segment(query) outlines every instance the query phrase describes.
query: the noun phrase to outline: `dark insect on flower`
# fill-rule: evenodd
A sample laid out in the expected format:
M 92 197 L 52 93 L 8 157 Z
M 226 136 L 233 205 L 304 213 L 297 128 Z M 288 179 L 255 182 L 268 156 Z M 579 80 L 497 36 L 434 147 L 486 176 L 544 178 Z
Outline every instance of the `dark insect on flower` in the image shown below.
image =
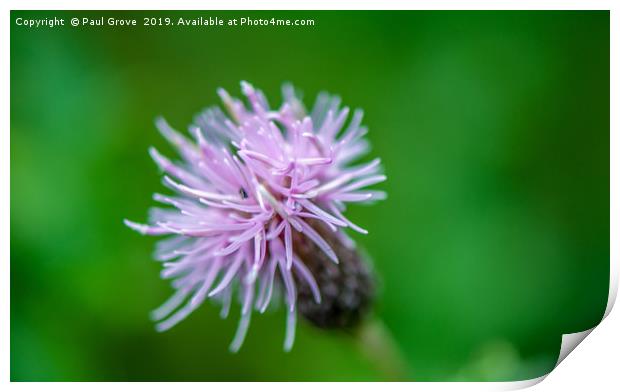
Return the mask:
M 174 130 L 162 119 L 156 120 L 159 131 L 179 150 L 181 162 L 172 162 L 151 147 L 150 154 L 165 174 L 164 183 L 176 196 L 154 195 L 155 200 L 171 208 L 152 208 L 148 226 L 125 220 L 128 226 L 145 235 L 171 235 L 158 243 L 155 257 L 163 263 L 162 278 L 171 279 L 176 293 L 152 314 L 160 331 L 167 330 L 185 318 L 208 298 L 221 302 L 223 318 L 228 314 L 233 293 L 239 291 L 241 300 L 241 318 L 230 350 L 237 351 L 243 343 L 253 309 L 263 313 L 276 298 L 283 298 L 288 314 L 284 348 L 289 351 L 293 345 L 297 309 L 314 324 L 327 328 L 348 327 L 355 324 L 369 306 L 373 291 L 372 275 L 343 229 L 348 228 L 363 233 L 368 232 L 347 219 L 343 214 L 348 203 L 368 203 L 385 198 L 385 192 L 364 189 L 387 179 L 380 172 L 379 158 L 361 165 L 350 164 L 368 151 L 361 110 L 356 110 L 346 126 L 349 108 L 340 108 L 340 98 L 321 93 L 312 110 L 308 115 L 290 85 L 283 86 L 284 102 L 278 110 L 271 110 L 262 92 L 242 81 L 242 89 L 249 102 L 249 107 L 223 90 L 218 91 L 230 117 L 215 106 L 198 115 L 190 129 L 194 142 Z

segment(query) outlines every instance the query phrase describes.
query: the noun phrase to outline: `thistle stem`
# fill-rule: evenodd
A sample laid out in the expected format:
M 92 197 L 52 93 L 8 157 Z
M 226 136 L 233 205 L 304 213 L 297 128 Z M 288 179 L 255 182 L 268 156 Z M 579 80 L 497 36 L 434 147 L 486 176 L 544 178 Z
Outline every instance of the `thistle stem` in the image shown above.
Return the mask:
M 377 370 L 385 379 L 385 381 L 412 381 L 409 376 L 408 365 L 396 343 L 391 333 L 382 320 L 372 317 L 360 325 L 355 334 L 357 346 L 360 351 L 365 358 L 372 363 Z

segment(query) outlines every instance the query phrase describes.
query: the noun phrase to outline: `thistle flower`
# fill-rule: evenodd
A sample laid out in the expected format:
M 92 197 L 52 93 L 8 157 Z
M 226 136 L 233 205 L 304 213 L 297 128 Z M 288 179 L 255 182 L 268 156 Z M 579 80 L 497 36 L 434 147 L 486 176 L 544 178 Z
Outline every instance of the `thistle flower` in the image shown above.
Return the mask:
M 364 188 L 386 180 L 380 172 L 380 159 L 357 165 L 352 164 L 370 148 L 364 137 L 367 129 L 361 125 L 362 111 L 357 109 L 345 128 L 349 108 L 340 108 L 340 98 L 320 93 L 311 112 L 307 115 L 302 103 L 289 84 L 283 87 L 284 104 L 277 110 L 271 110 L 262 92 L 243 81 L 241 87 L 250 107 L 219 88 L 218 93 L 228 112 L 228 116 L 216 106 L 198 115 L 189 130 L 194 140 L 190 140 L 173 129 L 161 118 L 155 121 L 159 131 L 180 152 L 181 162 L 173 162 L 151 147 L 150 155 L 164 173 L 163 182 L 176 196 L 154 195 L 154 199 L 170 208 L 152 208 L 148 225 L 125 220 L 127 226 L 145 235 L 171 236 L 157 244 L 155 258 L 163 263 L 162 278 L 171 280 L 176 293 L 160 307 L 152 312 L 159 331 L 167 330 L 185 318 L 208 298 L 222 303 L 221 317 L 228 315 L 233 294 L 238 293 L 241 305 L 241 318 L 230 349 L 236 352 L 243 343 L 253 310 L 264 312 L 272 303 L 282 302 L 286 305 L 287 317 L 284 347 L 288 352 L 293 345 L 298 304 L 303 304 L 301 312 L 317 325 L 346 324 L 326 315 L 335 312 L 350 318 L 338 310 L 344 307 L 360 309 L 369 301 L 356 293 L 371 290 L 372 283 L 367 269 L 343 229 L 348 228 L 366 234 L 365 230 L 348 220 L 343 214 L 347 203 L 368 203 L 386 197 L 383 192 Z M 348 296 L 340 296 L 338 287 L 329 289 L 334 280 L 342 282 L 350 292 Z M 339 254 L 345 262 L 339 266 Z

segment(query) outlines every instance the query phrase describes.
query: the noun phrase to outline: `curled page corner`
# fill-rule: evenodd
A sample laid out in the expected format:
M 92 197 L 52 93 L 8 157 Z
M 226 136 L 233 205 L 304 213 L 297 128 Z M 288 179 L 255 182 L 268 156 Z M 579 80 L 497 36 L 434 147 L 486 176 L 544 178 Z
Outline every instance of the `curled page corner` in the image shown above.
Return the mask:
M 543 381 L 582 341 L 597 327 L 596 326 L 584 331 L 567 334 L 563 334 L 561 344 L 559 356 L 553 368 L 547 373 L 532 379 L 502 383 L 500 390 L 507 391 L 521 390 L 535 385 Z
M 600 325 L 611 312 L 615 304 L 618 290 L 618 281 L 619 269 L 617 260 L 612 259 L 610 262 L 610 278 L 608 298 L 606 308 L 603 316 L 597 324 L 588 330 L 567 334 L 563 334 L 559 353 L 557 361 L 553 368 L 547 373 L 538 377 L 529 380 L 525 380 L 502 383 L 500 390 L 509 391 L 524 389 L 535 385 L 543 381 L 557 367 L 594 329 Z
M 510 391 L 524 389 L 535 385 L 541 382 L 556 368 L 600 323 L 600 321 L 597 325 L 587 330 L 568 334 L 563 334 L 558 358 L 553 368 L 547 373 L 541 376 L 528 380 L 517 381 L 505 383 L 505 384 L 501 390 Z M 607 312 L 601 321 L 603 321 L 607 314 Z
M 532 379 L 526 380 L 516 381 L 501 383 L 501 387 L 500 390 L 505 391 L 512 391 L 524 389 L 528 388 L 535 385 L 539 383 L 546 378 L 549 373 L 540 376 Z
M 561 343 L 560 352 L 556 363 L 554 369 L 580 344 L 596 327 L 596 326 L 584 331 L 567 334 L 563 334 Z

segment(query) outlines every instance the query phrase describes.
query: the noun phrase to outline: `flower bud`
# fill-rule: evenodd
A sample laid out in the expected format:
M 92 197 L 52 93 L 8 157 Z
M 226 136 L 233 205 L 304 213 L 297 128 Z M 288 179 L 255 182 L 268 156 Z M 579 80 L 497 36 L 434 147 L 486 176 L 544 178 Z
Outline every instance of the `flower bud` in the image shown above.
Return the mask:
M 296 235 L 294 240 L 295 251 L 315 278 L 321 294 L 321 302 L 317 303 L 314 299 L 311 289 L 304 280 L 295 275 L 298 290 L 297 311 L 315 326 L 326 329 L 353 329 L 362 321 L 371 308 L 375 295 L 375 280 L 371 269 L 355 246 L 347 246 L 345 239 L 338 233 L 333 232 L 323 224 L 313 222 L 312 227 L 325 239 L 337 255 L 339 263 L 335 263 L 313 242 L 303 235 Z

